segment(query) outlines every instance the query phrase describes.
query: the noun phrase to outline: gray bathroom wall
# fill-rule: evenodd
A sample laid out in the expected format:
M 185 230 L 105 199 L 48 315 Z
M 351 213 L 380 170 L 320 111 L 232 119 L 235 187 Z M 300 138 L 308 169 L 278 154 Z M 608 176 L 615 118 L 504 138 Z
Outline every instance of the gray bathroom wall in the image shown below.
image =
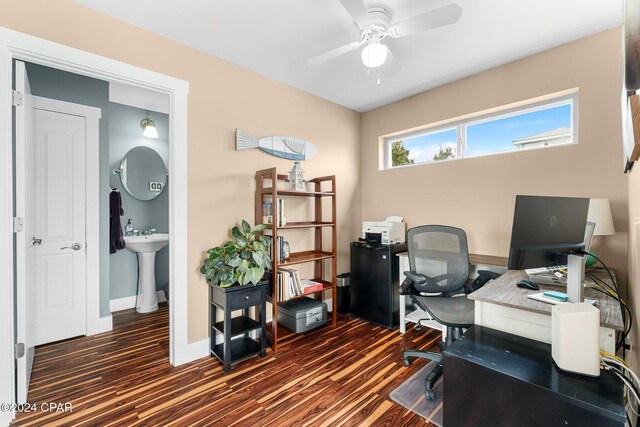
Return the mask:
M 155 123 L 159 136 L 158 140 L 144 137 L 140 125 L 140 121 L 147 116 L 147 111 L 132 107 L 114 103 L 109 103 L 109 170 L 117 169 L 122 159 L 128 151 L 135 147 L 142 146 L 155 150 L 162 158 L 168 171 L 169 161 L 168 115 L 160 113 L 150 112 Z M 155 228 L 157 233 L 168 233 L 168 216 L 169 212 L 168 191 L 169 180 L 161 194 L 154 199 L 146 201 L 137 200 L 127 193 L 122 184 L 119 175 L 111 173 L 109 186 L 120 189 L 123 204 L 124 214 L 121 218 L 122 228 L 130 217 L 135 229 Z M 110 299 L 117 299 L 135 295 L 137 287 L 137 275 L 138 271 L 136 254 L 124 249 L 110 255 Z M 169 277 L 169 251 L 167 246 L 157 253 L 156 260 L 156 284 L 157 290 L 168 289 Z
M 27 72 L 29 79 L 32 94 L 43 97 L 79 104 L 100 108 L 102 112 L 102 117 L 99 124 L 99 154 L 100 158 L 99 175 L 99 203 L 100 217 L 99 221 L 100 245 L 100 261 L 99 265 L 100 287 L 100 316 L 110 316 L 109 301 L 110 297 L 109 292 L 109 214 L 108 210 L 109 182 L 109 83 L 107 82 L 30 63 L 26 63 Z

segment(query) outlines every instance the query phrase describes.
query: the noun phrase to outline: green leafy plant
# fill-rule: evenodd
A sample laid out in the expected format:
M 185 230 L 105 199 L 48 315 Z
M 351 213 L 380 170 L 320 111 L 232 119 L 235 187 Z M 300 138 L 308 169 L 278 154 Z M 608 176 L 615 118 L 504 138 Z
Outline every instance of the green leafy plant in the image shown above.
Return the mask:
M 399 166 L 411 164 L 415 163 L 414 159 L 409 158 L 410 151 L 404 147 L 404 141 L 396 141 L 392 143 L 392 166 Z
M 242 220 L 241 227 L 235 226 L 231 229 L 232 240 L 228 241 L 222 245 L 207 250 L 208 256 L 204 261 L 200 271 L 212 285 L 223 287 L 229 287 L 237 283 L 242 286 L 251 283 L 255 285 L 261 280 L 266 270 L 271 268 L 271 263 L 268 238 L 259 234 L 268 227 L 261 224 L 252 228 L 247 221 Z
M 455 148 L 449 145 L 444 146 L 440 145 L 438 149 L 438 152 L 433 156 L 433 160 L 437 161 L 441 160 L 445 160 L 451 158 L 455 158 Z

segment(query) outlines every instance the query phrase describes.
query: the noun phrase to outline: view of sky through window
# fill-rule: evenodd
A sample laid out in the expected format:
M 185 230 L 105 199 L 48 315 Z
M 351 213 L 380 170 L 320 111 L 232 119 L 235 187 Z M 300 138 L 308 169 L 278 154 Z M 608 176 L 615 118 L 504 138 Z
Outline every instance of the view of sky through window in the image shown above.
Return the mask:
M 531 146 L 551 145 L 570 142 L 571 110 L 571 104 L 567 104 L 559 106 L 504 118 L 468 126 L 466 138 L 467 143 L 466 158 L 485 154 L 519 150 L 518 144 L 514 144 L 514 141 L 528 140 L 530 137 L 532 142 L 520 148 L 531 148 Z M 540 144 L 534 144 L 541 139 L 546 141 Z M 552 131 L 557 133 L 547 134 Z
M 452 147 L 455 156 L 456 144 L 456 128 L 407 139 L 404 144 L 405 148 L 409 150 L 409 158 L 413 160 L 417 163 L 429 162 L 434 160 L 434 156 L 439 152 L 440 147 Z

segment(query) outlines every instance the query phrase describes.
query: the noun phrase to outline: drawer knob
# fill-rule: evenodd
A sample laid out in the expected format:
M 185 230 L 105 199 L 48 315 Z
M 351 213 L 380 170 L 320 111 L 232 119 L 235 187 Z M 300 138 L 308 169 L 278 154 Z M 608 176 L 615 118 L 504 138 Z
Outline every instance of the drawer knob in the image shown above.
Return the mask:
M 245 296 L 245 298 L 244 296 L 245 300 L 249 300 L 249 296 Z

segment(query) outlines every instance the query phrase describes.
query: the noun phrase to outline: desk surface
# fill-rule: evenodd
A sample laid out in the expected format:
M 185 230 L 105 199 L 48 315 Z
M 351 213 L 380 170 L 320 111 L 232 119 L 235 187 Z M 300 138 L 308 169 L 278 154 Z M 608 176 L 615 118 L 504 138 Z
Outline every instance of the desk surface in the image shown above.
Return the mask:
M 540 285 L 540 291 L 535 291 L 517 287 L 516 283 L 523 279 L 530 279 L 524 270 L 510 270 L 498 278 L 489 282 L 481 288 L 467 296 L 472 300 L 496 304 L 542 314 L 550 315 L 552 305 L 527 298 L 527 294 L 540 292 L 544 290 L 563 290 L 558 286 L 550 286 Z M 598 300 L 596 306 L 600 311 L 600 318 L 601 326 L 621 331 L 624 330 L 620 308 L 619 304 L 613 299 L 588 287 L 585 291 L 586 297 Z M 607 274 L 595 269 L 593 273 L 606 282 L 610 282 Z
M 489 266 L 502 267 L 507 268 L 508 258 L 496 256 L 477 254 L 469 253 L 469 263 L 472 265 L 485 265 Z M 396 255 L 402 257 L 408 257 L 408 252 L 403 252 Z

